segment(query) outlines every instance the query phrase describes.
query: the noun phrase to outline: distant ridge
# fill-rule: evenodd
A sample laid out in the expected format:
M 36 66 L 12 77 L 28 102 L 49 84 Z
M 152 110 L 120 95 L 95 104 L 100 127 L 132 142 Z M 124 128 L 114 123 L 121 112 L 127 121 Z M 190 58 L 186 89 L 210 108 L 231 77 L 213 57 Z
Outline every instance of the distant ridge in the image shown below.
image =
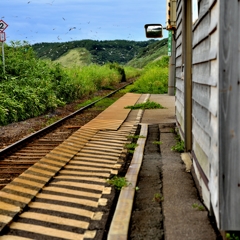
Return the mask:
M 75 65 L 77 66 L 82 65 L 88 65 L 94 63 L 102 65 L 108 62 L 116 62 L 122 65 L 128 65 L 136 67 L 140 67 L 144 66 L 147 61 L 152 61 L 162 55 L 167 55 L 167 38 L 162 40 L 135 41 L 121 40 L 102 41 L 90 40 L 84 40 L 67 42 L 59 43 L 37 43 L 32 46 L 36 53 L 39 58 L 48 59 L 57 62 L 61 63 L 63 66 L 67 67 Z M 140 64 L 142 66 L 137 66 Z

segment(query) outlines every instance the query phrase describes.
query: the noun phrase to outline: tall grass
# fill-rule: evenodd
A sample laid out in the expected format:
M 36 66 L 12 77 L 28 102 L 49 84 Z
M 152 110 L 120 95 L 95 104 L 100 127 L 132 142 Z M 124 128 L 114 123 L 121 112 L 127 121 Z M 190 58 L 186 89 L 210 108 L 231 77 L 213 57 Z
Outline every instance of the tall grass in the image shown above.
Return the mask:
M 32 49 L 27 43 L 16 42 L 8 46 L 6 44 L 5 51 L 6 72 L 4 75 L 2 68 L 0 68 L 0 125 L 5 125 L 14 122 L 41 115 L 50 110 L 52 110 L 69 102 L 71 102 L 79 98 L 88 96 L 97 90 L 114 87 L 122 78 L 121 74 L 117 69 L 107 66 L 91 65 L 83 67 L 64 68 L 59 64 L 55 64 L 51 62 L 37 59 Z M 2 57 L 0 54 L 0 66 Z
M 144 93 L 156 94 L 160 94 L 167 93 L 168 89 L 168 67 L 169 57 L 167 56 L 163 56 L 162 58 L 156 61 L 150 63 L 145 66 L 140 77 L 135 81 L 133 85 L 129 86 L 126 90 L 123 91 L 129 92 Z
M 141 75 L 142 71 L 140 68 L 136 68 L 129 66 L 124 66 L 124 70 L 126 75 L 127 80 L 128 79 L 137 77 Z
M 121 80 L 121 76 L 116 70 L 108 68 L 107 66 L 101 66 L 93 64 L 88 66 L 82 67 L 77 67 L 64 69 L 64 72 L 68 75 L 69 79 L 68 78 L 67 84 L 68 84 L 74 87 L 75 91 L 79 92 L 78 93 L 76 97 L 78 98 L 83 96 L 87 96 L 96 91 L 102 89 L 107 88 L 111 88 Z
M 80 98 L 89 96 L 96 91 L 102 89 L 112 89 L 115 85 L 121 81 L 141 75 L 137 81 L 129 88 L 129 91 L 140 93 L 163 93 L 167 92 L 168 71 L 168 57 L 163 57 L 159 60 L 146 65 L 143 69 L 138 69 L 128 66 L 124 68 L 116 63 L 109 63 L 102 66 L 93 64 L 87 66 L 79 67 L 65 68 L 59 64 L 53 63 L 49 61 L 37 59 L 33 50 L 27 42 L 13 42 L 5 47 L 5 52 L 6 74 L 0 67 L 0 125 L 3 125 L 33 117 L 38 116 L 65 104 Z M 2 65 L 2 57 L 0 53 L 0 65 Z

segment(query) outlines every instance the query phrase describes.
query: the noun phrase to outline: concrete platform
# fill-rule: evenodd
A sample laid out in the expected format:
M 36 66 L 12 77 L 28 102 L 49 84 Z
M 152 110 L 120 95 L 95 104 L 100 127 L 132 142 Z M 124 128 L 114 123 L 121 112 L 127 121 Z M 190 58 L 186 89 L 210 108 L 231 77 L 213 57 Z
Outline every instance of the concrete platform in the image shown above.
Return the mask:
M 216 234 L 210 222 L 207 210 L 202 211 L 194 209 L 192 206 L 195 204 L 202 205 L 197 192 L 191 173 L 187 170 L 185 165 L 181 158 L 181 153 L 171 152 L 171 147 L 176 143 L 175 135 L 169 131 L 171 129 L 165 126 L 175 123 L 175 96 L 162 95 L 156 94 L 151 94 L 149 100 L 159 103 L 167 109 L 147 110 L 144 111 L 141 123 L 148 124 L 159 124 L 161 146 L 163 193 L 164 200 L 162 203 L 164 219 L 164 240 L 176 240 L 180 239 L 189 240 L 211 240 L 216 239 Z
M 176 152 L 171 151 L 171 147 L 176 143 L 175 135 L 171 130 L 175 125 L 175 97 L 166 95 L 154 94 L 143 94 L 137 102 L 143 102 L 147 100 L 153 101 L 159 103 L 166 108 L 162 109 L 144 110 L 142 116 L 140 123 L 146 128 L 146 125 L 158 124 L 160 132 L 161 150 L 163 195 L 164 200 L 162 204 L 164 220 L 164 239 L 167 240 L 211 240 L 216 239 L 216 234 L 211 224 L 206 210 L 200 211 L 193 208 L 193 204 L 202 205 L 197 192 L 191 173 L 189 172 L 181 158 L 181 154 Z M 129 224 L 129 216 L 125 219 L 121 213 L 121 209 L 124 205 L 124 196 L 132 195 L 131 203 L 128 202 L 128 211 L 132 210 L 134 195 L 131 188 L 123 190 L 122 199 L 120 195 L 119 209 L 120 215 L 115 218 L 112 223 L 116 220 L 115 224 L 110 231 L 108 236 L 108 240 L 114 240 L 118 239 L 124 240 L 128 239 L 128 228 L 122 226 L 123 222 Z M 141 164 L 142 160 L 142 156 L 144 151 L 144 147 L 139 148 L 139 152 L 135 152 L 138 157 L 133 157 L 134 161 L 137 159 Z M 133 119 L 136 117 L 138 110 L 132 110 L 127 119 Z M 139 239 L 152 240 L 143 236 L 139 236 Z M 156 235 L 154 239 L 162 239 L 157 237 Z M 125 192 L 130 191 L 128 195 Z
M 141 120 L 141 124 L 142 123 L 150 124 L 175 123 L 175 96 L 171 96 L 160 94 L 151 94 L 149 98 L 149 100 L 160 104 L 165 108 L 163 109 L 146 109 Z

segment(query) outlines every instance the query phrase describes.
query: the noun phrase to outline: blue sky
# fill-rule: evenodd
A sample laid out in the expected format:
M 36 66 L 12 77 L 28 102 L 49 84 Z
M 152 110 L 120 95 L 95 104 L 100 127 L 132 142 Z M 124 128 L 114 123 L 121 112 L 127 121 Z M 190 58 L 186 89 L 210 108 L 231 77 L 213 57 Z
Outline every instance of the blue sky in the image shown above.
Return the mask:
M 140 41 L 149 40 L 145 38 L 144 25 L 148 23 L 160 23 L 165 27 L 166 17 L 166 0 L 101 0 L 12 0 L 3 0 L 1 6 L 0 18 L 8 24 L 8 28 L 5 30 L 7 41 L 25 40 L 32 44 L 44 42 L 62 42 L 85 39 L 102 40 L 111 40 L 120 39 Z M 167 37 L 167 31 L 164 29 L 164 38 Z

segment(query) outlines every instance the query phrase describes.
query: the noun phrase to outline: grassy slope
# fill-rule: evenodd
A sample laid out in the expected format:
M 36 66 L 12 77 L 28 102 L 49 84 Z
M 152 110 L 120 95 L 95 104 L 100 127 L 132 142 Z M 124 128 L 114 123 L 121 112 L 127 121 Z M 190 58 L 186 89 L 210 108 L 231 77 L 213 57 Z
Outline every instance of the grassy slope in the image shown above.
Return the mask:
M 159 59 L 163 56 L 166 56 L 168 51 L 167 46 L 167 39 L 163 39 L 163 40 L 157 42 L 150 45 L 145 48 L 139 53 L 137 57 L 134 58 L 126 64 L 129 66 L 140 68 L 142 68 L 151 62 Z
M 84 48 L 76 48 L 71 50 L 70 50 L 66 53 L 61 56 L 61 57 L 54 61 L 53 62 L 59 63 L 65 67 L 80 66 L 85 66 L 90 64 L 91 62 L 91 54 Z
M 167 55 L 167 46 L 166 41 L 164 38 L 163 40 L 156 43 L 154 43 L 141 50 L 138 55 L 125 65 L 137 68 L 142 68 L 148 64 L 150 62 L 160 59 L 162 56 Z M 90 52 L 84 48 L 75 48 L 70 50 L 66 53 L 53 62 L 57 62 L 61 64 L 65 67 L 76 66 L 85 66 L 91 64 L 91 57 L 92 57 Z

